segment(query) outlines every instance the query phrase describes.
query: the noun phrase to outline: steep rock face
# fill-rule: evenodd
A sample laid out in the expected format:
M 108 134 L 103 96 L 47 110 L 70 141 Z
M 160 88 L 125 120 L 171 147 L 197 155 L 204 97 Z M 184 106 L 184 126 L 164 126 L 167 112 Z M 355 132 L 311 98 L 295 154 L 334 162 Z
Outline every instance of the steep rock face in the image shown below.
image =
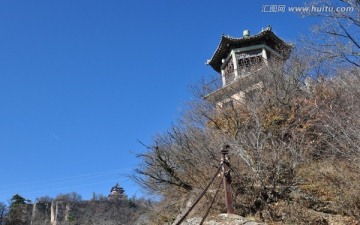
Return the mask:
M 70 203 L 64 203 L 60 201 L 55 201 L 51 202 L 45 202 L 47 203 L 39 202 L 35 203 L 32 205 L 32 209 L 31 218 L 27 218 L 29 219 L 31 225 L 61 225 L 62 222 L 68 221 L 68 217 L 70 209 Z
M 32 207 L 32 215 L 30 220 L 31 224 L 32 225 L 42 224 L 46 225 L 51 224 L 51 210 L 52 204 L 50 203 L 34 203 Z
M 71 202 L 56 201 L 44 203 L 39 202 L 29 206 L 27 212 L 24 212 L 24 217 L 26 217 L 27 224 L 34 225 L 68 225 L 83 224 L 81 225 L 94 224 L 110 225 L 117 224 L 137 224 L 136 219 L 146 212 L 146 206 L 142 205 L 137 205 L 127 199 L 123 201 L 93 201 Z
M 264 223 L 259 223 L 251 221 L 248 220 L 240 216 L 232 214 L 221 214 L 214 218 L 211 218 L 203 223 L 205 225 L 267 225 Z M 192 218 L 185 221 L 182 225 L 197 225 L 201 222 L 202 218 L 198 217 L 194 218 Z

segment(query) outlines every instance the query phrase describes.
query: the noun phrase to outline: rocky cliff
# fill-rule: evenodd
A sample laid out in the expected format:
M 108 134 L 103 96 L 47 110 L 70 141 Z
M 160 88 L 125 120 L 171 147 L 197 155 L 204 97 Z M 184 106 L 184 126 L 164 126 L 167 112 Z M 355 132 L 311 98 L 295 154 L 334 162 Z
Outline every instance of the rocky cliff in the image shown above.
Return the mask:
M 32 212 L 27 212 L 26 225 L 72 225 L 79 224 L 83 225 L 92 224 L 110 225 L 121 224 L 138 224 L 137 219 L 146 212 L 147 206 L 143 204 L 141 205 L 128 200 L 124 200 L 120 201 L 92 201 L 70 202 L 55 201 L 49 202 L 38 202 L 27 208 Z

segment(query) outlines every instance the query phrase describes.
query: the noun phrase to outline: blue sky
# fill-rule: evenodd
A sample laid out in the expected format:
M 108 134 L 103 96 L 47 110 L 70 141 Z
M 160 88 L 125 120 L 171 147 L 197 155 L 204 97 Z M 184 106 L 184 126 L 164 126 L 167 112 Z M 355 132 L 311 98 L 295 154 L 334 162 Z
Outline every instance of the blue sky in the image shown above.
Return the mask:
M 308 33 L 313 20 L 309 18 L 303 18 L 290 12 L 278 13 L 261 12 L 263 5 L 273 5 L 300 6 L 305 4 L 301 1 L 289 0 L 284 1 L 268 0 L 245 1 L 235 0 L 224 1 L 156 0 L 152 1 L 142 0 L 127 1 L 115 0 L 0 0 L 0 166 L 1 170 L 0 187 L 0 201 L 5 202 L 16 192 L 33 201 L 36 197 L 47 195 L 54 197 L 59 193 L 78 192 L 85 199 L 90 198 L 92 192 L 107 195 L 111 187 L 119 181 L 129 196 L 143 194 L 139 187 L 126 177 L 139 162 L 134 153 L 146 150 L 137 140 L 149 143 L 154 135 L 166 131 L 179 117 L 184 104 L 192 98 L 188 85 L 215 74 L 204 62 L 213 55 L 223 33 L 233 36 L 241 36 L 244 29 L 249 29 L 252 34 L 257 33 L 264 27 L 271 25 L 275 33 L 288 42 L 296 43 L 302 34 Z

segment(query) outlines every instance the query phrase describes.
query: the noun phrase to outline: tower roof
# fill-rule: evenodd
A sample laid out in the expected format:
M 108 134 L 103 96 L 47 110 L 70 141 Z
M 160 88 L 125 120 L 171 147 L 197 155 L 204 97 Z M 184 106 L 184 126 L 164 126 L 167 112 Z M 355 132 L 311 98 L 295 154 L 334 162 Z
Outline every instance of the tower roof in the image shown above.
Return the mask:
M 111 188 L 111 192 L 116 192 L 123 193 L 124 191 L 125 190 L 121 187 L 120 186 L 118 183 L 113 187 Z
M 216 50 L 211 59 L 206 62 L 216 71 L 220 73 L 221 71 L 222 59 L 224 59 L 228 56 L 232 49 L 240 48 L 260 44 L 265 44 L 277 51 L 281 54 L 287 55 L 292 47 L 291 45 L 286 43 L 272 32 L 270 26 L 268 28 L 255 35 L 250 36 L 246 36 L 238 38 L 232 37 L 226 35 L 222 35 L 220 42 Z

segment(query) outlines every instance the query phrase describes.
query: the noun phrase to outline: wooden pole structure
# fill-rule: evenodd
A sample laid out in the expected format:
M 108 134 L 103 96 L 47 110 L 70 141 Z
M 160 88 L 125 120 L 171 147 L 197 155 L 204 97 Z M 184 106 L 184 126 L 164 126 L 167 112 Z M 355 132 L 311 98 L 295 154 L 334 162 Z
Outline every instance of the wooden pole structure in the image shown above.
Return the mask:
M 223 182 L 225 194 L 225 202 L 227 209 L 227 213 L 229 214 L 233 214 L 234 212 L 232 194 L 232 190 L 230 185 L 231 183 L 230 167 L 230 163 L 228 157 L 228 155 L 230 147 L 229 145 L 225 145 L 221 151 L 222 155 L 222 168 L 224 176 L 223 178 Z

